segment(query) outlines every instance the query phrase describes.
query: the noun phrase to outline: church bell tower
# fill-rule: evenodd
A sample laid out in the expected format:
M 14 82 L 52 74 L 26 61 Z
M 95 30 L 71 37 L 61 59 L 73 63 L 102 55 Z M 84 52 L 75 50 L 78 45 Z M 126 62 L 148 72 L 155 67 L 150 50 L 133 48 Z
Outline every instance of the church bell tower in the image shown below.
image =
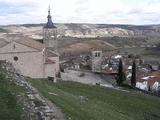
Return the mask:
M 52 16 L 50 14 L 50 6 L 48 10 L 47 22 L 44 27 L 43 30 L 43 43 L 45 44 L 46 48 L 48 48 L 54 50 L 56 53 L 57 51 L 57 30 L 56 25 L 55 27 L 52 21 Z

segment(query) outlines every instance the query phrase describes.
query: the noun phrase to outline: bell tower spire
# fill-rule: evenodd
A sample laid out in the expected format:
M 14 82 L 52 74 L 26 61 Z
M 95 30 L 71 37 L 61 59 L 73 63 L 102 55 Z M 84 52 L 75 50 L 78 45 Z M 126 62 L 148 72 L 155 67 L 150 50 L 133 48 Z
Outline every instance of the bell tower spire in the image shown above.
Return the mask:
M 50 15 L 50 6 L 49 4 L 48 11 L 48 15 Z
M 48 28 L 56 28 L 53 23 L 52 21 L 51 10 L 49 5 L 48 11 L 47 22 L 47 24 L 43 27 Z
M 51 10 L 49 5 L 48 10 L 47 22 L 44 26 L 43 33 L 43 42 L 46 46 L 46 48 L 52 48 L 52 50 L 57 51 L 57 29 L 55 25 L 54 27 L 54 23 L 52 21 Z

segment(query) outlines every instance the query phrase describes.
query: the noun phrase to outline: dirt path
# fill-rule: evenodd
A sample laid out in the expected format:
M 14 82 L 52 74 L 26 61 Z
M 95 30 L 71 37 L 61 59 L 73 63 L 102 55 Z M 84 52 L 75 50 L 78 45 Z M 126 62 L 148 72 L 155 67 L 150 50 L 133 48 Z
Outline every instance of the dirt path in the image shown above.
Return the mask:
M 58 107 L 53 103 L 44 97 L 43 98 L 51 109 L 53 109 L 55 114 L 55 119 L 58 120 L 65 120 L 65 117 L 61 109 Z M 39 94 L 41 95 L 40 92 Z
M 52 111 L 53 109 L 53 113 L 52 113 L 54 117 L 55 118 L 51 120 L 65 120 L 65 117 L 62 111 L 62 110 L 49 100 L 42 95 L 36 88 L 32 86 L 33 89 L 32 90 L 36 93 L 44 100 L 47 105 L 48 106 L 49 106 Z

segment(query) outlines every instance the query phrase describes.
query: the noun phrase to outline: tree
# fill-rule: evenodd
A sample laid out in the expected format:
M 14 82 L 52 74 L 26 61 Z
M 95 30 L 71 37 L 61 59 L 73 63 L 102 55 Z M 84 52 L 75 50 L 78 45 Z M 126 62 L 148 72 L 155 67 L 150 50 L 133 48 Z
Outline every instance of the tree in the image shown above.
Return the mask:
M 117 76 L 117 84 L 118 86 L 122 85 L 123 81 L 127 80 L 126 79 L 126 76 L 124 71 L 123 70 L 123 64 L 121 58 L 119 61 L 118 73 Z
M 151 86 L 149 84 L 148 88 L 148 91 L 151 92 Z
M 134 59 L 132 66 L 132 73 L 131 82 L 131 86 L 135 87 L 136 85 L 136 63 Z

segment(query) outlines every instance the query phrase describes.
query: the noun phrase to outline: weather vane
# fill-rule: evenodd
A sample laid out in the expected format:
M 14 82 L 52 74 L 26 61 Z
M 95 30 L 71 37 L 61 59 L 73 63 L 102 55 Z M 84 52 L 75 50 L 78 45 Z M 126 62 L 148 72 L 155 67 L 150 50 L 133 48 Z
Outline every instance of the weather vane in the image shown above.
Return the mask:
M 48 7 L 48 13 L 50 16 L 50 12 L 51 8 L 50 10 L 50 4 Z

